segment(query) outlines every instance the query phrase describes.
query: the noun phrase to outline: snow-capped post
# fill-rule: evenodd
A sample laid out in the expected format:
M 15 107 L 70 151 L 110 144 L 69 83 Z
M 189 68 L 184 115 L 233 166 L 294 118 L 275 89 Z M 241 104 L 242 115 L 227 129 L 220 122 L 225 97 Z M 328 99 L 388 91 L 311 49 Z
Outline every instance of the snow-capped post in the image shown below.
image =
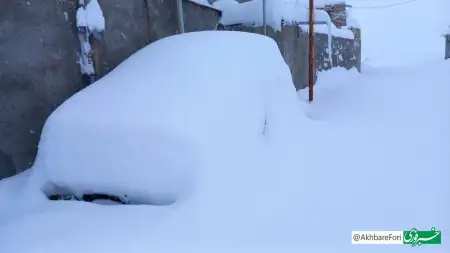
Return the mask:
M 443 34 L 443 36 L 445 39 L 445 60 L 450 59 L 450 26 L 449 26 L 447 31 Z
M 80 49 L 78 55 L 78 63 L 80 67 L 80 72 L 88 77 L 89 85 L 95 81 L 95 72 L 91 56 L 91 50 L 92 52 L 91 46 L 89 42 L 89 31 L 88 24 L 85 12 L 85 4 L 84 0 L 79 0 L 79 7 L 77 11 L 76 18 L 77 28 L 78 34 L 78 38 L 80 45 Z
M 267 31 L 266 10 L 266 0 L 262 0 L 262 12 L 263 28 L 263 34 L 266 35 L 267 35 Z
M 448 59 L 450 59 L 450 33 L 445 36 L 446 38 L 446 53 L 445 57 L 446 61 Z
M 79 4 L 76 15 L 76 22 L 80 46 L 78 54 L 78 63 L 80 67 L 80 73 L 88 77 L 88 83 L 91 84 L 98 78 L 95 67 L 95 62 L 93 61 L 94 51 L 92 47 L 91 42 L 99 48 L 99 44 L 103 41 L 103 32 L 105 28 L 105 22 L 102 11 L 97 1 L 98 0 L 79 0 L 78 4 Z M 97 65 L 99 65 L 98 55 L 94 55 L 97 60 Z
M 313 93 L 314 77 L 315 71 L 314 73 L 315 68 L 314 55 L 315 54 L 314 43 L 314 0 L 309 0 L 309 101 L 312 102 L 313 100 Z

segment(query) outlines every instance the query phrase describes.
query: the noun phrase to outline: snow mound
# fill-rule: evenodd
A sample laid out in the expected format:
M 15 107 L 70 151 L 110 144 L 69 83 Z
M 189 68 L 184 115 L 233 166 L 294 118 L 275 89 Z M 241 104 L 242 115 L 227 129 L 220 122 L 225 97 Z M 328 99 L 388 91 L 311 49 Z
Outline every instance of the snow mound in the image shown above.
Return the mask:
M 33 169 L 29 169 L 14 176 L 0 180 L 0 224 L 6 222 L 13 221 L 15 217 L 23 215 L 29 212 L 46 200 L 46 196 L 39 191 L 39 185 L 32 181 L 33 173 Z
M 198 175 L 205 166 L 205 157 L 214 156 L 209 154 L 230 143 L 241 147 L 254 145 L 264 133 L 274 132 L 285 116 L 273 98 L 270 85 L 282 86 L 288 96 L 294 94 L 290 101 L 295 101 L 295 91 L 289 71 L 274 41 L 267 37 L 250 33 L 216 31 L 192 33 L 174 36 L 155 42 L 133 55 L 105 77 L 72 97 L 53 112 L 44 126 L 35 165 L 36 178 L 41 181 L 47 194 L 60 188 L 76 193 L 101 193 L 121 196 L 140 203 L 169 204 L 186 195 L 195 187 Z M 226 151 L 221 149 L 219 155 L 227 157 Z M 182 44 L 183 50 L 178 50 Z

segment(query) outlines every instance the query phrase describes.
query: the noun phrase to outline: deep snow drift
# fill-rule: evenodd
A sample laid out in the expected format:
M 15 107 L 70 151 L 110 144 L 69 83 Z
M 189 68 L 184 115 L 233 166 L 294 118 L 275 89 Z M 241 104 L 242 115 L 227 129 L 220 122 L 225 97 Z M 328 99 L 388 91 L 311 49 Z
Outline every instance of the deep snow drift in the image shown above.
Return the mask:
M 17 206 L 8 201 L 0 202 L 0 252 L 16 253 L 33 252 L 89 252 L 252 252 L 365 253 L 378 252 L 396 253 L 411 252 L 411 245 L 350 245 L 351 230 L 408 230 L 414 227 L 428 231 L 433 226 L 444 233 L 442 245 L 424 245 L 418 250 L 430 253 L 449 253 L 446 231 L 450 231 L 448 198 L 450 191 L 448 183 L 450 162 L 450 101 L 447 97 L 450 92 L 450 62 L 435 62 L 411 69 L 387 69 L 363 68 L 363 74 L 337 69 L 320 74 L 315 89 L 315 100 L 311 105 L 306 100 L 307 90 L 295 94 L 286 65 L 273 55 L 270 74 L 276 78 L 264 83 L 263 92 L 255 91 L 254 96 L 263 95 L 261 102 L 266 109 L 267 128 L 262 135 L 256 133 L 258 117 L 243 120 L 244 130 L 233 127 L 236 122 L 224 122 L 221 131 L 231 126 L 238 134 L 236 138 L 225 132 L 213 139 L 224 145 L 215 145 L 197 135 L 202 164 L 196 187 L 190 196 L 170 206 L 104 206 L 79 202 L 50 202 L 39 199 L 16 215 Z M 239 71 L 220 72 L 219 79 L 232 78 L 231 75 L 269 74 L 253 70 L 254 66 L 243 65 L 239 60 L 228 66 L 231 57 L 214 67 L 226 66 Z M 29 172 L 0 182 L 0 197 L 14 194 L 16 185 L 35 176 Z M 251 47 L 268 49 L 266 57 L 279 52 L 269 39 L 256 37 L 242 39 L 253 43 Z M 228 39 L 218 36 L 216 43 L 217 52 L 233 55 L 239 59 L 244 52 L 231 50 Z M 205 80 L 214 77 L 202 70 L 212 68 L 209 63 L 200 62 L 197 54 L 193 54 L 186 65 L 195 65 Z M 227 96 L 210 98 L 229 103 L 228 117 L 238 118 L 230 112 L 243 116 L 248 109 L 241 108 L 245 112 L 236 112 L 231 87 Z M 210 125 L 219 127 L 224 118 L 211 113 Z M 81 101 L 82 96 L 89 97 L 93 89 L 103 90 L 99 84 L 72 100 Z M 30 200 L 29 192 L 35 192 L 32 186 L 23 191 L 22 202 Z M 173 76 L 161 75 L 158 80 L 175 80 Z M 208 37 L 217 33 L 204 33 L 202 40 L 216 40 Z M 2 219 L 3 210 L 9 210 L 9 219 Z M 262 58 L 256 58 L 252 64 L 260 66 Z M 120 69 L 110 79 L 121 78 Z M 232 83 L 233 89 L 248 89 Z M 187 43 L 192 50 L 199 43 Z M 205 136 L 213 136 L 219 132 L 211 131 Z M 137 59 L 149 59 L 138 53 Z M 199 101 L 205 102 L 205 98 L 198 96 Z M 258 106 L 251 106 L 257 112 Z M 207 110 L 201 107 L 199 113 Z

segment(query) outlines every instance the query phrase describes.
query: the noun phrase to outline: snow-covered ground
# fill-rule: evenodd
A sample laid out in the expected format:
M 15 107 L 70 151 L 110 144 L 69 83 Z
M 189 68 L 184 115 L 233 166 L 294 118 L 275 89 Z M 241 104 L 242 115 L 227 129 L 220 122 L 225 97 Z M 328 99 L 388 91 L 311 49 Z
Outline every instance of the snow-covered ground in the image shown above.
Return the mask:
M 362 50 L 363 58 L 370 58 L 370 63 L 374 66 L 407 66 L 413 64 L 419 64 L 424 61 L 430 61 L 444 58 L 444 40 L 440 35 L 450 23 L 450 17 L 449 13 L 450 5 L 450 0 L 407 1 L 399 0 L 347 0 L 347 3 L 353 6 L 352 12 L 354 17 L 358 19 L 362 28 Z M 389 6 L 379 8 L 379 6 Z
M 50 141 L 40 147 L 50 151 L 40 153 L 44 160 L 31 170 L 0 182 L 0 252 L 14 253 L 107 252 L 260 252 L 359 253 L 380 252 L 395 253 L 412 252 L 409 245 L 351 245 L 351 230 L 408 230 L 414 227 L 427 230 L 434 226 L 443 232 L 443 245 L 424 245 L 420 251 L 431 253 L 449 253 L 447 232 L 450 228 L 449 178 L 450 174 L 450 85 L 450 62 L 438 61 L 410 68 L 375 68 L 364 66 L 362 75 L 353 70 L 334 69 L 320 74 L 315 90 L 315 101 L 311 104 L 306 101 L 307 90 L 295 93 L 289 73 L 274 42 L 257 35 L 206 32 L 198 34 L 197 41 L 170 38 L 150 46 L 128 60 L 103 83 L 97 83 L 68 101 L 47 123 L 43 138 L 52 137 L 57 145 L 53 148 Z M 45 200 L 38 190 L 42 180 L 53 180 L 65 186 L 80 186 L 78 178 L 85 176 L 92 182 L 96 180 L 95 167 L 78 168 L 52 157 L 53 151 L 70 160 L 69 151 L 59 151 L 65 141 L 81 144 L 83 136 L 91 146 L 105 138 L 121 119 L 131 119 L 149 126 L 168 126 L 171 121 L 175 125 L 164 133 L 191 137 L 200 162 L 193 175 L 198 179 L 189 195 L 171 205 L 161 206 L 133 205 L 108 206 L 79 202 L 51 202 Z M 157 99 L 161 95 L 195 104 L 149 107 L 145 98 Z M 177 47 L 177 43 L 183 43 L 183 60 L 167 57 L 165 53 Z M 137 136 L 150 139 L 155 137 L 129 123 L 119 126 L 136 131 Z M 117 157 L 106 160 L 107 154 L 100 154 L 101 160 L 111 167 L 127 158 Z M 120 183 L 144 175 L 138 166 Z M 90 103 L 88 115 L 62 113 L 82 111 L 82 102 Z M 160 64 L 156 69 L 138 67 L 143 60 Z M 191 129 L 180 131 L 183 122 L 175 120 L 186 111 L 185 121 Z M 89 155 L 76 146 L 77 157 L 71 161 L 81 165 L 80 157 Z M 57 173 L 59 168 L 43 168 L 49 165 L 62 166 L 72 177 Z M 169 152 L 153 166 L 175 159 Z M 69 129 L 70 123 L 77 123 L 94 129 Z M 163 76 L 163 69 L 169 65 L 178 72 Z M 161 97 L 150 105 L 171 105 Z M 149 182 L 155 182 L 156 168 L 150 168 Z M 68 136 L 50 133 L 59 129 L 67 135 L 74 131 L 73 141 Z M 126 96 L 121 104 L 111 105 L 120 94 Z M 127 80 L 126 85 L 115 84 L 109 89 L 112 80 Z M 106 130 L 97 138 L 91 133 L 100 129 Z M 256 57 L 258 50 L 268 50 L 264 56 Z M 192 70 L 194 74 L 187 76 L 182 67 Z M 125 74 L 132 68 L 139 74 Z M 145 185 L 133 186 L 137 190 L 145 189 Z M 196 39 L 192 34 L 180 38 Z M 108 168 L 99 166 L 100 172 L 106 172 Z M 152 125 L 153 117 L 162 120 Z M 159 80 L 155 84 L 142 80 Z M 102 96 L 96 104 L 95 94 Z M 158 84 L 169 84 L 158 90 Z M 142 94 L 150 90 L 158 94 Z M 177 93 L 184 86 L 183 96 Z M 244 107 L 246 98 L 250 107 Z M 103 183 L 101 190 L 109 189 Z M 127 116 L 126 109 L 134 113 Z M 102 106 L 103 101 L 112 107 Z M 98 120 L 100 115 L 107 123 Z M 151 162 L 153 153 L 148 153 Z M 139 143 L 139 138 L 131 140 Z

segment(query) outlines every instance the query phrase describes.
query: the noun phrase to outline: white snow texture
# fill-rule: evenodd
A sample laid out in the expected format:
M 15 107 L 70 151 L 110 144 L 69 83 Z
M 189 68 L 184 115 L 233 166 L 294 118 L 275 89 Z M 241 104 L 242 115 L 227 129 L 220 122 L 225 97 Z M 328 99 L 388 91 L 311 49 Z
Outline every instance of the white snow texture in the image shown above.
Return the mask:
M 427 62 L 420 66 L 407 68 L 375 68 L 364 65 L 362 75 L 353 70 L 335 69 L 319 74 L 313 103 L 306 102 L 307 90 L 295 91 L 289 69 L 283 59 L 275 42 L 270 38 L 250 33 L 211 31 L 176 35 L 153 43 L 132 56 L 105 77 L 66 101 L 47 120 L 41 138 L 37 160 L 33 168 L 16 176 L 0 181 L 0 253 L 67 253 L 224 252 L 393 253 L 410 253 L 411 245 L 351 245 L 351 230 L 429 230 L 432 226 L 443 232 L 442 245 L 422 245 L 420 251 L 431 253 L 450 253 L 446 232 L 450 230 L 449 215 L 450 138 L 449 61 Z M 55 186 L 79 192 L 99 192 L 128 195 L 136 201 L 164 205 L 104 205 L 73 201 L 47 201 L 40 188 L 49 192 Z

